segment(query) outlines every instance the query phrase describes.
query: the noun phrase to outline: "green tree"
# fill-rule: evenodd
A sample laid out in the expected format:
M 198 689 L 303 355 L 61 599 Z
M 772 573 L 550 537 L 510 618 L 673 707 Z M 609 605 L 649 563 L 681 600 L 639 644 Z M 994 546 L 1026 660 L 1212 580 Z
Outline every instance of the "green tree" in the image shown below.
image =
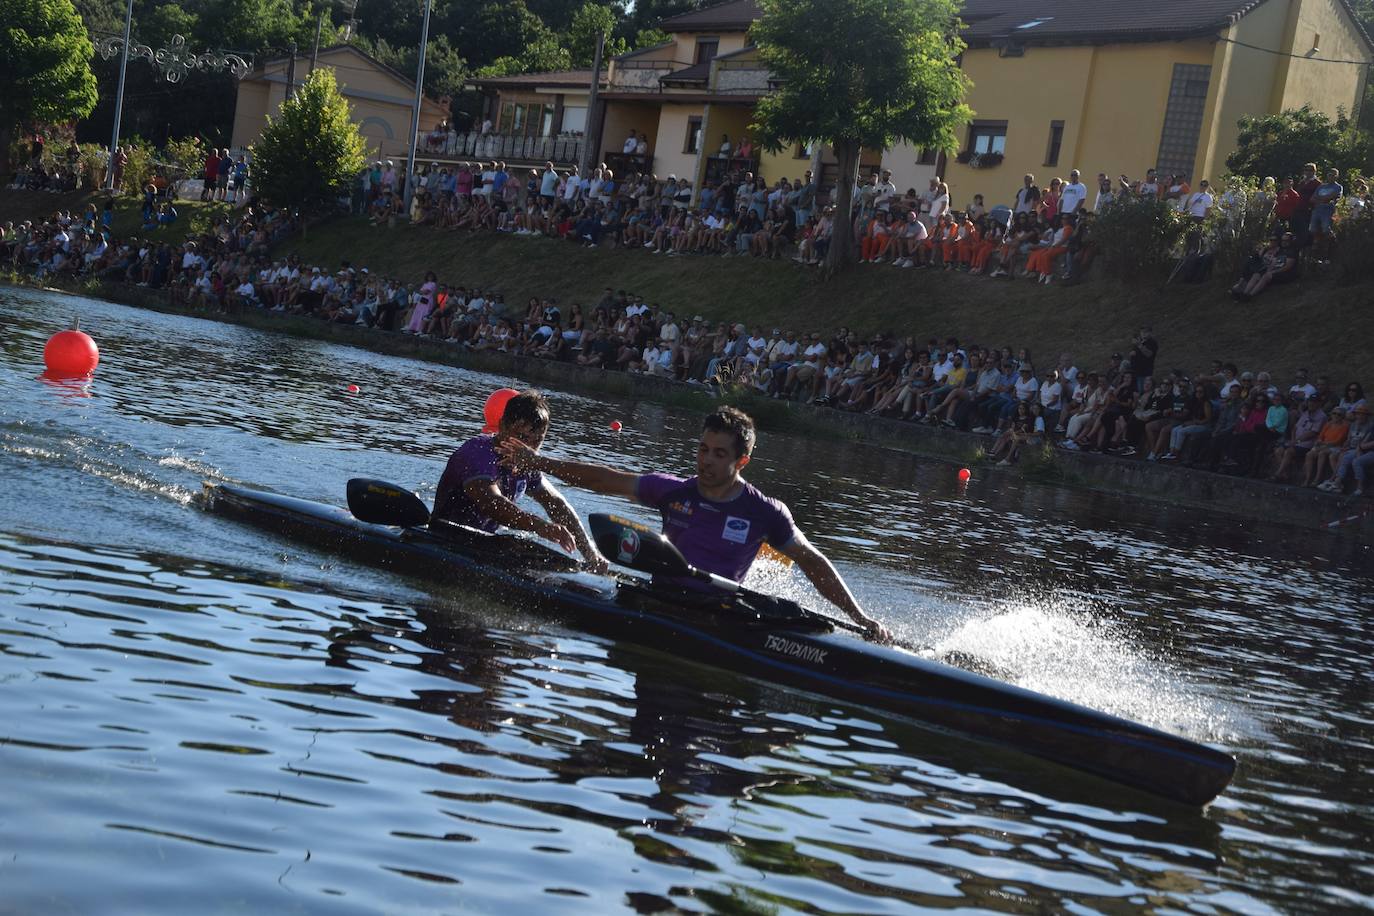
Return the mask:
M 571 69 L 572 59 L 568 51 L 552 33 L 546 33 L 533 40 L 519 56 L 505 56 L 498 58 L 478 71 L 481 76 L 503 76 L 534 72 L 544 72 Z
M 1336 166 L 1344 175 L 1355 168 L 1368 173 L 1374 147 L 1370 135 L 1356 126 L 1342 113 L 1334 120 L 1322 112 L 1306 106 L 1300 109 L 1290 109 L 1274 115 L 1247 116 L 1240 119 L 1237 150 L 1227 157 L 1227 167 L 1231 173 L 1259 179 L 1266 177 L 1280 178 L 1298 175 L 1305 163 L 1315 162 L 1320 170 Z
M 260 138 L 251 148 L 255 185 L 264 197 L 280 205 L 297 207 L 307 212 L 319 210 L 345 191 L 365 165 L 365 141 L 353 120 L 348 102 L 340 93 L 332 69 L 320 68 L 309 75 L 296 93 L 283 103 L 275 118 L 270 115 Z
M 625 40 L 612 34 L 620 19 L 612 9 L 589 0 L 575 12 L 566 37 L 566 45 L 570 53 L 573 67 L 592 67 L 598 35 L 606 35 L 607 39 L 603 52 L 603 61 L 610 57 L 625 53 L 630 50 Z
M 89 115 L 96 102 L 96 82 L 89 66 L 94 50 L 81 20 L 70 0 L 0 0 L 0 175 L 9 176 L 9 150 L 15 129 L 37 122 L 74 120 Z
M 964 44 L 958 39 L 957 0 L 760 0 L 763 16 L 750 33 L 780 88 L 760 101 L 752 127 L 765 147 L 776 151 L 793 142 L 821 141 L 833 147 L 838 163 L 834 227 L 825 270 L 832 275 L 853 260 L 851 202 L 861 149 L 883 150 L 902 140 L 926 149 L 955 149 L 957 129 L 970 120 L 972 113 L 962 100 L 969 84 L 956 62 Z

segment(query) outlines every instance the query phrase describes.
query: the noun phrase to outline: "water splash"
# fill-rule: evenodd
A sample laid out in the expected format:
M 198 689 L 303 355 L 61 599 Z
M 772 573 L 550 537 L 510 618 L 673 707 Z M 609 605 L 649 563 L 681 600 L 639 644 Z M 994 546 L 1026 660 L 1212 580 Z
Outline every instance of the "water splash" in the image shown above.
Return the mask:
M 1061 597 L 1036 600 L 1015 599 L 961 624 L 936 643 L 937 653 L 964 653 L 996 667 L 1018 686 L 1098 709 L 1201 741 L 1228 741 L 1257 727 L 1235 708 L 1197 682 L 1176 662 L 1136 637 L 1126 624 L 1112 620 L 1090 602 Z

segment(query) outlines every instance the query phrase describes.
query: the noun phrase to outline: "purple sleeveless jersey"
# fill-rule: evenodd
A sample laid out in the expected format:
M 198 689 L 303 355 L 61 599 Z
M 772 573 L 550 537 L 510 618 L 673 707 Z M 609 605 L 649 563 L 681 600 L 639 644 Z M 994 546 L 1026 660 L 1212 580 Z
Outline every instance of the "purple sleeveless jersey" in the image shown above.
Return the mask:
M 774 548 L 782 550 L 792 542 L 797 534 L 790 512 L 784 503 L 766 496 L 745 481 L 739 495 L 727 502 L 715 502 L 707 499 L 698 492 L 696 477 L 685 479 L 670 475 L 654 473 L 639 477 L 636 487 L 636 497 L 639 502 L 660 512 L 663 522 L 663 532 L 693 566 L 735 581 L 742 581 L 765 540 Z
M 470 480 L 495 481 L 501 494 L 512 501 L 516 501 L 527 492 L 539 490 L 543 485 L 539 472 L 516 474 L 500 465 L 499 457 L 494 450 L 494 437 L 483 435 L 470 439 L 457 449 L 450 458 L 437 488 L 433 516 L 439 518 L 488 531 L 495 531 L 499 524 L 485 517 L 463 489 Z

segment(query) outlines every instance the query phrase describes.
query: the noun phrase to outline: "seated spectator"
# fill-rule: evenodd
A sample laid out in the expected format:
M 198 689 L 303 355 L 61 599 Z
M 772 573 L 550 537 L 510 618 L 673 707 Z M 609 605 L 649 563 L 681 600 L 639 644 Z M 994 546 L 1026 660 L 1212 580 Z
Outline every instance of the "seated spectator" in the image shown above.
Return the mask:
M 1249 301 L 1270 286 L 1291 282 L 1297 278 L 1300 267 L 1300 256 L 1296 248 L 1296 239 L 1292 233 L 1285 233 L 1278 239 L 1272 240 L 1262 250 L 1258 251 L 1246 262 L 1241 279 L 1231 290 L 1231 296 L 1239 301 Z

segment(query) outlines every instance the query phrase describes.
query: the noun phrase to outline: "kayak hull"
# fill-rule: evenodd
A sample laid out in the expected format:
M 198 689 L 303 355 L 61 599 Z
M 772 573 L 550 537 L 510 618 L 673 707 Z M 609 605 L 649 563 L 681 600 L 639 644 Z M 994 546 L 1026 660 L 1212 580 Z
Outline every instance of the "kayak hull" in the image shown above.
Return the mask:
M 1004 746 L 1192 806 L 1206 805 L 1225 788 L 1234 773 L 1235 758 L 1214 748 L 1093 709 L 1039 694 L 899 649 L 879 646 L 806 620 L 746 617 L 724 608 L 680 606 L 638 584 L 576 573 L 573 562 L 550 570 L 548 550 L 515 538 L 362 523 L 340 507 L 223 484 L 206 484 L 207 505 L 216 512 L 279 534 L 407 574 L 496 593 L 594 634 L 644 645 L 764 680 L 847 701 Z

